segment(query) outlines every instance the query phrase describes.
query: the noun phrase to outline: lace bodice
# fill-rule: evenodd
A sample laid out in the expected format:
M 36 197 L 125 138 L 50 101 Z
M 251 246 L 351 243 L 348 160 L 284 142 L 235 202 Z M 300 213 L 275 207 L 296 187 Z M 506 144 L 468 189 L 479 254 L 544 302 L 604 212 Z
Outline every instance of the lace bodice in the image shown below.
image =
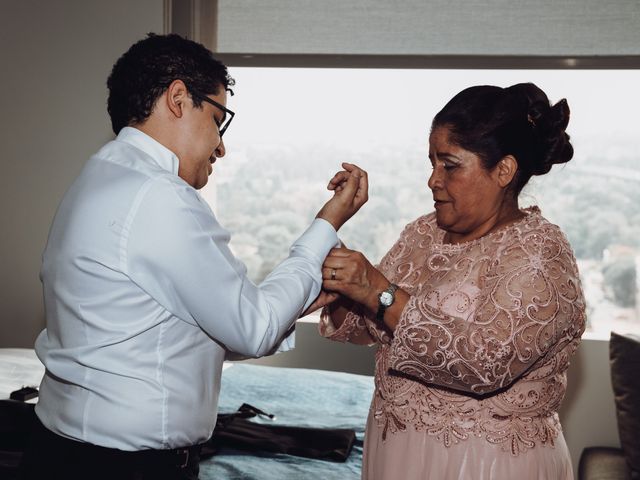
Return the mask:
M 381 261 L 379 268 L 386 277 L 411 295 L 393 335 L 376 325 L 370 313 L 360 310 L 351 311 L 337 330 L 324 310 L 319 331 L 333 340 L 348 341 L 365 336 L 380 345 L 376 355 L 376 390 L 372 405 L 374 416 L 386 435 L 412 427 L 436 437 L 448 446 L 474 435 L 481 436 L 516 455 L 539 442 L 552 444 L 560 429 L 556 412 L 565 394 L 568 360 L 577 347 L 585 325 L 585 306 L 576 264 L 570 245 L 560 229 L 542 217 L 537 207 L 530 207 L 523 219 L 477 240 L 460 244 L 443 244 L 444 231 L 437 228 L 433 214 L 421 217 L 407 226 L 396 243 Z

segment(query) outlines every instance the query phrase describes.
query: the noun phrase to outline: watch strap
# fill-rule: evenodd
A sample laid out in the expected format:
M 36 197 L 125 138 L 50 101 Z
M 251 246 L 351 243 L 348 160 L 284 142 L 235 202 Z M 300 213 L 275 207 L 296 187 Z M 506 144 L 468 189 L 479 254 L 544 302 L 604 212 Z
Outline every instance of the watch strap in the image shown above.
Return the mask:
M 396 284 L 390 283 L 389 287 L 385 290 L 379 294 L 378 310 L 376 314 L 376 322 L 381 325 L 384 321 L 384 316 L 387 308 L 393 304 L 395 300 L 395 291 L 399 288 Z M 392 302 L 388 306 L 383 304 L 380 300 L 380 296 L 386 292 L 392 295 Z

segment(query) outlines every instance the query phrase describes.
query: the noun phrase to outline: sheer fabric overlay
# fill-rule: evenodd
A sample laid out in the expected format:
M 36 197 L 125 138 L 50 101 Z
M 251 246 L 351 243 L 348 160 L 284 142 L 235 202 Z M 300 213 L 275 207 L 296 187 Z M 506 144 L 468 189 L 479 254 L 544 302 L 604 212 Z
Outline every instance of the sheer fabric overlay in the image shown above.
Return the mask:
M 334 340 L 377 343 L 375 389 L 370 418 L 383 445 L 389 435 L 410 431 L 426 434 L 433 441 L 449 448 L 472 439 L 475 445 L 479 438 L 513 458 L 541 446 L 553 447 L 561 432 L 557 411 L 566 391 L 566 372 L 571 355 L 575 352 L 585 325 L 585 305 L 575 259 L 567 239 L 558 227 L 545 220 L 537 207 L 529 207 L 523 219 L 474 241 L 458 244 L 443 244 L 445 232 L 437 227 L 434 214 L 422 216 L 407 226 L 396 243 L 381 261 L 379 268 L 386 277 L 411 295 L 393 334 L 375 323 L 373 313 L 363 309 L 351 311 L 338 329 L 334 328 L 328 308 L 323 311 L 319 328 L 321 334 Z

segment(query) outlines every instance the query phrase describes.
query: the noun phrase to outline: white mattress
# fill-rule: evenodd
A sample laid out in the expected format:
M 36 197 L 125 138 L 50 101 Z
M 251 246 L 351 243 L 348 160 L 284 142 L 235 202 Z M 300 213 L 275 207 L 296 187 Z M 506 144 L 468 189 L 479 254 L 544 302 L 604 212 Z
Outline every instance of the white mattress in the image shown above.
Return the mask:
M 38 387 L 44 373 L 44 367 L 37 357 L 33 349 L 11 348 L 0 348 L 0 399 L 8 399 L 11 392 L 19 389 L 25 386 Z M 28 401 L 36 404 L 37 398 Z

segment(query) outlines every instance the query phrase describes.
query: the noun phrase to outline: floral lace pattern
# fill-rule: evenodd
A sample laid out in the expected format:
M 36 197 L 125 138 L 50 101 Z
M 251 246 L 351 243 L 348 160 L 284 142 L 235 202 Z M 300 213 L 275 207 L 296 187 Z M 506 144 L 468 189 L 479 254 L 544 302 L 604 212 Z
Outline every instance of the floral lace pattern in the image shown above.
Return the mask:
M 389 280 L 397 284 L 411 295 L 392 337 L 379 330 L 371 319 L 356 311 L 350 313 L 338 330 L 329 332 L 325 326 L 332 323 L 327 314 L 323 315 L 321 330 L 325 336 L 344 341 L 367 330 L 372 340 L 381 343 L 376 355 L 376 389 L 372 405 L 374 417 L 383 430 L 383 437 L 411 427 L 436 438 L 447 446 L 463 441 L 471 435 L 482 437 L 515 456 L 538 443 L 552 445 L 560 430 L 557 411 L 566 391 L 566 372 L 570 357 L 576 349 L 585 326 L 585 306 L 575 260 L 568 242 L 560 230 L 542 217 L 537 207 L 530 207 L 522 220 L 474 241 L 458 244 L 443 244 L 444 232 L 436 227 L 434 214 L 421 217 L 406 227 L 398 241 L 383 259 L 379 267 Z

